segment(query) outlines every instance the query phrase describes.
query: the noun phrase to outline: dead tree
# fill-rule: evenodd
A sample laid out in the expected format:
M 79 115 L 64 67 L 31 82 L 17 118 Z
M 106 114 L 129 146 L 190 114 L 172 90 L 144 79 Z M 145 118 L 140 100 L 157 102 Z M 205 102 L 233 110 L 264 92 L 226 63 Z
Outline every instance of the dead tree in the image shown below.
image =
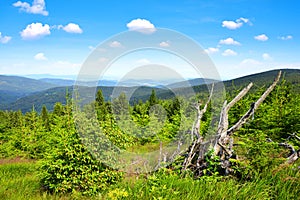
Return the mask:
M 186 170 L 187 168 L 191 163 L 196 154 L 198 154 L 198 158 L 203 157 L 201 156 L 202 152 L 198 150 L 200 147 L 199 145 L 203 145 L 203 137 L 200 136 L 200 128 L 201 120 L 204 114 L 207 110 L 208 104 L 210 103 L 213 93 L 214 88 L 214 84 L 212 84 L 211 92 L 207 101 L 202 110 L 201 108 L 200 110 L 201 104 L 199 101 L 195 106 L 195 107 L 197 111 L 197 116 L 194 124 L 193 125 L 191 133 L 192 141 L 193 141 L 191 147 L 190 145 L 190 150 L 188 154 L 183 163 L 183 170 Z M 196 135 L 196 140 L 194 140 L 194 138 Z
M 224 174 L 227 174 L 231 171 L 230 166 L 230 159 L 233 155 L 233 140 L 232 135 L 244 125 L 254 113 L 259 106 L 276 86 L 281 76 L 281 70 L 278 75 L 274 81 L 261 96 L 257 101 L 252 103 L 249 109 L 239 120 L 236 124 L 229 128 L 228 117 L 228 113 L 231 107 L 247 94 L 253 84 L 251 83 L 246 87 L 230 102 L 225 101 L 220 114 L 220 118 L 217 131 L 216 136 L 204 141 L 200 135 L 199 130 L 201 119 L 206 111 L 207 106 L 210 102 L 212 94 L 211 92 L 210 96 L 203 109 L 200 111 L 200 105 L 196 106 L 197 112 L 197 118 L 195 124 L 192 129 L 193 136 L 196 136 L 196 140 L 191 144 L 186 155 L 186 157 L 182 165 L 182 172 L 190 168 L 195 174 L 201 175 L 203 169 L 208 166 L 204 159 L 203 146 L 211 145 L 214 151 L 214 155 L 219 157 L 220 162 L 221 166 L 224 170 Z
M 289 156 L 288 157 L 286 161 L 287 164 L 291 164 L 293 163 L 300 158 L 300 148 L 299 150 L 295 150 L 295 149 L 292 145 L 287 143 L 287 142 L 290 138 L 294 138 L 299 141 L 300 141 L 300 137 L 295 134 L 297 133 L 292 133 L 294 134 L 290 134 L 290 135 L 286 140 L 286 142 L 282 143 L 278 143 L 278 145 L 286 148 L 290 150 Z M 270 138 L 266 139 L 270 142 L 273 142 Z

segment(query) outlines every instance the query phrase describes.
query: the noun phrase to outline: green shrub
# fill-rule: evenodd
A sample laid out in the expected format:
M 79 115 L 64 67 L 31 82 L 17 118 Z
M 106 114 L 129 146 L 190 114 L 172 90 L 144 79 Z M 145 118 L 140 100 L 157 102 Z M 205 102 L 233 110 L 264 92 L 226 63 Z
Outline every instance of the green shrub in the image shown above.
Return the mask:
M 122 179 L 122 173 L 112 170 L 93 157 L 86 147 L 82 143 L 80 138 L 74 129 L 74 124 L 68 129 L 58 128 L 60 135 L 59 143 L 55 149 L 42 160 L 40 169 L 41 183 L 46 190 L 57 193 L 80 193 L 84 195 L 93 195 L 107 189 L 108 186 L 117 182 Z

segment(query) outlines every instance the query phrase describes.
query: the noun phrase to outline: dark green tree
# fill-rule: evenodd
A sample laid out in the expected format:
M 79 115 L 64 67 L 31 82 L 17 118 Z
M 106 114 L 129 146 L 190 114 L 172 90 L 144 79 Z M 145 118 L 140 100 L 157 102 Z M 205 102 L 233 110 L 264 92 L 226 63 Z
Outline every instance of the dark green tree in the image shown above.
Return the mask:
M 112 112 L 111 113 L 111 108 L 109 102 L 105 102 L 105 98 L 104 97 L 101 89 L 100 88 L 97 92 L 95 102 L 95 110 L 97 114 L 97 117 L 100 122 L 103 121 L 105 121 L 111 118 L 110 115 Z
M 59 102 L 57 102 L 54 106 L 53 111 L 53 115 L 56 116 L 63 116 L 64 112 L 64 110 L 63 105 Z
M 153 88 L 151 94 L 149 98 L 149 102 L 150 106 L 152 106 L 158 103 L 158 99 L 156 95 L 156 93 L 154 89 Z
M 100 107 L 101 106 L 105 104 L 105 102 L 103 94 L 101 89 L 100 88 L 97 92 L 96 97 L 96 106 Z
M 45 105 L 43 105 L 41 113 L 41 119 L 44 127 L 46 131 L 50 130 L 50 125 L 49 120 L 48 111 Z

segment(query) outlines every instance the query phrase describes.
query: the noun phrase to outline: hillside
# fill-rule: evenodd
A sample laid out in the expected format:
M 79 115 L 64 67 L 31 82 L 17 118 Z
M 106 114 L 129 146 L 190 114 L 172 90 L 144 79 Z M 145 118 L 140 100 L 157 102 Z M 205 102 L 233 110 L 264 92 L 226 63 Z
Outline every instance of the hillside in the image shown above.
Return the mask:
M 71 96 L 73 92 L 73 86 L 68 86 L 66 87 L 59 87 L 53 88 L 43 91 L 34 93 L 30 95 L 23 97 L 8 105 L 2 107 L 3 110 L 16 110 L 14 111 L 20 110 L 24 113 L 32 110 L 33 106 L 39 112 L 44 104 L 48 110 L 52 110 L 56 102 L 60 102 L 65 105 L 66 101 L 66 96 L 68 92 Z M 148 99 L 150 95 L 153 88 L 151 87 L 119 87 L 118 90 L 123 92 L 127 95 L 129 91 L 135 90 L 130 100 L 131 103 L 136 102 L 140 99 L 144 101 Z M 100 86 L 96 89 L 101 89 L 106 101 L 110 100 L 115 87 Z M 157 95 L 161 98 L 172 97 L 174 96 L 171 91 L 165 90 L 167 89 L 155 88 Z M 82 91 L 86 92 L 87 96 L 93 92 L 94 88 L 81 86 L 85 88 Z M 83 93 L 81 96 L 85 96 Z
M 273 71 L 269 71 L 250 75 L 238 78 L 231 80 L 224 81 L 224 84 L 226 88 L 230 89 L 230 87 L 237 87 L 237 88 L 245 86 L 247 83 L 251 82 L 255 83 L 255 86 L 260 87 L 270 84 L 274 79 L 278 73 L 279 70 L 271 70 Z M 288 83 L 295 85 L 299 85 L 300 81 L 300 69 L 282 69 L 283 77 L 287 82 Z
M 10 91 L 15 92 L 24 93 L 24 94 L 33 92 L 40 91 L 51 88 L 52 88 L 58 85 L 38 80 L 23 77 L 15 76 L 10 76 L 0 75 L 0 91 Z
M 42 81 L 16 76 L 10 76 L 0 75 L 0 108 L 4 106 L 14 102 L 15 101 L 19 98 L 23 97 L 31 93 L 45 90 L 51 88 L 58 86 L 56 85 L 51 83 L 47 83 Z
M 54 84 L 46 83 L 39 81 L 25 78 L 13 77 L 10 81 L 4 82 L 5 78 L 9 79 L 2 75 L 2 87 L 0 91 L 1 96 L 0 97 L 1 102 L 6 102 L 6 104 L 1 106 L 0 108 L 4 110 L 20 110 L 23 112 L 31 111 L 33 104 L 38 112 L 44 104 L 50 110 L 52 110 L 55 103 L 60 102 L 65 103 L 66 99 L 66 91 L 72 94 L 73 88 L 72 86 L 55 87 L 51 88 Z M 118 89 L 126 94 L 131 90 L 135 90 L 130 100 L 131 104 L 140 100 L 144 101 L 148 99 L 153 88 L 156 92 L 157 96 L 161 99 L 165 99 L 174 97 L 174 93 L 171 91 L 175 91 L 179 93 L 183 93 L 187 91 L 186 88 L 177 88 L 187 83 L 181 82 L 173 84 L 164 87 L 156 88 L 144 86 L 126 87 L 119 87 Z M 254 84 L 253 90 L 262 87 L 271 83 L 278 72 L 278 70 L 264 72 L 246 76 L 231 80 L 224 81 L 224 85 L 227 91 L 240 89 L 252 81 Z M 288 83 L 296 85 L 295 92 L 300 92 L 300 69 L 283 69 L 283 76 Z M 204 83 L 204 79 L 193 79 L 188 82 L 192 85 L 195 92 L 207 91 L 207 87 Z M 108 86 L 100 86 L 97 88 L 102 90 L 106 101 L 110 99 L 113 91 L 116 87 Z M 9 90 L 4 90 L 4 84 L 6 84 Z M 86 87 L 87 91 L 94 88 Z M 51 80 L 49 82 L 53 83 L 56 81 Z M 211 82 L 214 80 L 205 80 L 206 81 Z M 29 87 L 25 87 L 28 82 Z M 72 82 L 63 82 L 67 84 Z M 58 84 L 59 79 L 55 82 Z M 31 92 L 30 94 L 25 92 Z

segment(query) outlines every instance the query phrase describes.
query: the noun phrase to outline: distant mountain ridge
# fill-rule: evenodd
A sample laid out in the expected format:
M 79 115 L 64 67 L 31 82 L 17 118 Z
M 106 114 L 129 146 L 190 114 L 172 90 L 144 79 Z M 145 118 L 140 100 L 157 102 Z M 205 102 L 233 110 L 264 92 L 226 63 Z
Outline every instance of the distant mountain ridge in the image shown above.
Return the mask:
M 60 102 L 65 103 L 66 91 L 72 93 L 73 89 L 72 84 L 74 84 L 74 80 L 54 79 L 44 79 L 36 80 L 22 77 L 12 76 L 6 76 L 0 75 L 0 109 L 7 110 L 22 110 L 22 112 L 31 111 L 33 104 L 38 112 L 44 104 L 50 110 L 52 110 L 53 106 L 56 102 Z M 136 83 L 137 86 L 132 85 L 131 87 L 122 86 L 118 86 L 120 90 L 125 92 L 134 87 L 135 91 L 131 101 L 137 101 L 138 99 L 147 100 L 151 93 L 151 89 L 155 89 L 158 97 L 161 98 L 169 98 L 174 96 L 173 91 L 187 90 L 184 87 L 188 84 L 192 86 L 195 92 L 207 90 L 206 84 L 209 84 L 215 81 L 211 79 L 200 79 L 193 79 L 186 82 L 180 82 L 163 86 L 145 86 L 137 85 L 143 82 Z M 252 81 L 255 85 L 255 87 L 261 87 L 267 85 L 272 82 L 278 73 L 279 69 L 265 72 L 249 75 L 231 80 L 223 81 L 226 90 L 235 90 L 240 89 Z M 287 82 L 296 85 L 296 90 L 300 92 L 300 69 L 282 69 L 283 75 Z M 97 88 L 102 90 L 106 100 L 110 99 L 115 86 L 101 86 Z M 108 84 L 114 84 L 113 81 Z
M 22 77 L 16 76 L 12 76 L 0 75 L 0 109 L 2 105 L 6 105 L 15 101 L 20 98 L 25 96 L 31 93 L 46 90 L 57 86 L 56 84 L 48 83 L 33 79 Z
M 10 76 L 0 75 L 0 90 L 11 91 L 23 93 L 40 91 L 51 88 L 58 86 L 55 84 L 49 83 L 33 79 L 23 77 L 15 76 Z

